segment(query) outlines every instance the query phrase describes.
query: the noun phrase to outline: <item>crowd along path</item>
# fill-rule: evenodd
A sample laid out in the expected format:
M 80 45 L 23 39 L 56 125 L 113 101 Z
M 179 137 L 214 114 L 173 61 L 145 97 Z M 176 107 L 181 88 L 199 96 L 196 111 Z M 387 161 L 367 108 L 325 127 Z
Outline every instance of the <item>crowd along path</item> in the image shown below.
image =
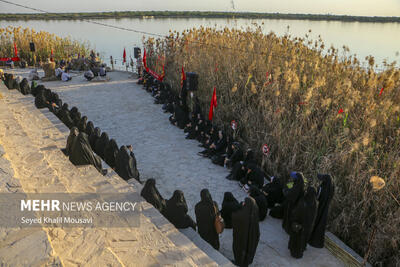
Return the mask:
M 185 135 L 182 130 L 170 124 L 168 118 L 170 114 L 163 113 L 161 106 L 153 104 L 154 100 L 127 72 L 113 72 L 108 74 L 110 78 L 110 82 L 87 82 L 82 74 L 76 74 L 70 82 L 53 81 L 43 83 L 48 88 L 57 92 L 63 101 L 68 103 L 70 108 L 77 105 L 80 112 L 94 122 L 95 127 L 100 127 L 102 131 L 106 131 L 110 137 L 115 139 L 119 146 L 129 144 L 133 145 L 142 179 L 155 178 L 158 189 L 164 198 L 170 198 L 175 189 L 183 190 L 189 209 L 189 214 L 195 219 L 194 206 L 200 199 L 200 191 L 204 188 L 208 188 L 214 200 L 221 206 L 224 192 L 229 191 L 241 202 L 248 195 L 240 188 L 237 182 L 225 180 L 228 170 L 212 164 L 210 160 L 196 155 L 202 148 L 198 147 L 198 141 L 184 139 Z M 268 216 L 260 225 L 261 236 L 256 255 L 252 266 L 343 266 L 342 262 L 336 258 L 326 249 L 316 249 L 308 246 L 303 258 L 298 260 L 291 257 L 287 247 L 289 236 L 281 229 L 281 221 Z M 220 252 L 228 258 L 233 260 L 232 245 L 232 229 L 226 229 L 220 236 L 221 247 Z M 26 76 L 29 70 L 14 70 L 14 72 Z

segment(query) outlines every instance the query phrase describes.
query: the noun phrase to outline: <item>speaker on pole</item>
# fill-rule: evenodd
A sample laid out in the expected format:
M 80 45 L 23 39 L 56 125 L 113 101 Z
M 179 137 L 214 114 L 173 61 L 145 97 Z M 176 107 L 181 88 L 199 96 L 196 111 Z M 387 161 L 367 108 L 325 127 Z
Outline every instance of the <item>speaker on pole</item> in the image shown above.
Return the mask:
M 139 58 L 139 56 L 141 53 L 141 49 L 139 47 L 135 47 L 134 50 L 134 55 L 135 59 Z
M 30 42 L 29 46 L 30 44 L 30 50 L 31 52 L 35 52 L 35 44 L 32 42 Z
M 186 75 L 186 89 L 189 91 L 197 91 L 198 87 L 198 74 L 193 72 L 187 72 Z

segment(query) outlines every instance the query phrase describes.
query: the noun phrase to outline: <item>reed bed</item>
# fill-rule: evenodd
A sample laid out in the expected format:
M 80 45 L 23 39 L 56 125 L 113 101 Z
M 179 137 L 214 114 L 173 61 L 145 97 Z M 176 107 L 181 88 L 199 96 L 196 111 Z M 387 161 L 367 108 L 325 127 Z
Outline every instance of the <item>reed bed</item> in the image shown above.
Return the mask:
M 238 122 L 237 137 L 258 153 L 258 159 L 267 173 L 286 178 L 291 170 L 303 171 L 310 184 L 316 185 L 316 173 L 328 173 L 333 174 L 336 190 L 330 213 L 329 229 L 362 256 L 367 254 L 369 262 L 375 265 L 392 266 L 400 265 L 400 98 L 400 70 L 395 67 L 395 63 L 383 62 L 384 70 L 377 71 L 373 56 L 367 57 L 365 66 L 345 47 L 340 50 L 333 47 L 327 48 L 321 39 L 311 40 L 308 33 L 304 38 L 294 38 L 289 35 L 279 37 L 273 33 L 263 34 L 260 25 L 245 30 L 204 28 L 194 28 L 180 32 L 172 32 L 164 39 L 149 38 L 144 40 L 149 66 L 161 73 L 160 64 L 156 64 L 160 57 L 165 57 L 166 80 L 177 93 L 180 87 L 181 68 L 200 74 L 199 89 L 195 94 L 199 99 L 206 117 L 213 89 L 217 88 L 218 105 L 213 122 L 223 127 L 228 132 L 231 120 Z M 369 181 L 372 176 L 382 177 L 386 184 L 382 190 L 374 191 Z M 262 157 L 261 146 L 266 143 L 270 148 L 270 154 Z
M 76 40 L 72 40 L 70 37 L 62 38 L 53 34 L 43 31 L 35 31 L 34 29 L 9 26 L 5 28 L 0 28 L 0 57 L 14 57 L 14 43 L 16 44 L 19 57 L 30 64 L 34 62 L 43 62 L 50 58 L 52 48 L 53 50 L 53 59 L 57 61 L 62 59 L 67 60 L 79 54 L 82 55 L 89 55 L 89 43 L 80 42 Z M 35 43 L 36 52 L 34 53 L 30 52 L 30 42 Z

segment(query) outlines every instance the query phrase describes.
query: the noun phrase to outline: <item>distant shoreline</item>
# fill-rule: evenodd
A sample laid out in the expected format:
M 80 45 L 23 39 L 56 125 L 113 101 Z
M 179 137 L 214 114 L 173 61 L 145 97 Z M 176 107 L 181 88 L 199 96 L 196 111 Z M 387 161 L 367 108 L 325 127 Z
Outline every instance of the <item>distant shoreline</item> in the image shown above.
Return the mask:
M 297 20 L 330 21 L 355 22 L 397 23 L 400 23 L 400 17 L 385 17 L 373 16 L 375 17 L 363 16 L 333 15 L 327 14 L 296 14 L 274 13 L 233 12 L 214 12 L 192 11 L 118 11 L 114 12 L 96 12 L 74 13 L 8 13 L 0 14 L 0 21 L 33 20 L 71 20 L 94 19 L 108 19 L 131 18 L 140 18 L 144 19 L 161 18 L 225 18 L 232 19 L 236 18 L 259 19 L 274 19 Z

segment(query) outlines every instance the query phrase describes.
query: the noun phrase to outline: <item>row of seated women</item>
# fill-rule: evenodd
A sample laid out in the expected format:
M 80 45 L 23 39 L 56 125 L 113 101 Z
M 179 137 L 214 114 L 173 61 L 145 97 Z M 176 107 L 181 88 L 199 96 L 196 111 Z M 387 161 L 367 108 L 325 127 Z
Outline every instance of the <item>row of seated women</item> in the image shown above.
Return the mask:
M 131 145 L 119 147 L 114 139 L 109 139 L 107 132 L 101 133 L 100 128 L 94 126 L 93 122 L 87 120 L 87 116 L 82 116 L 76 107 L 69 108 L 67 103 L 63 103 L 58 94 L 48 89 L 43 85 L 38 85 L 33 80 L 30 87 L 26 77 L 19 84 L 12 74 L 6 74 L 4 81 L 9 89 L 16 89 L 25 94 L 32 94 L 35 98 L 35 106 L 39 109 L 47 108 L 59 118 L 70 130 L 70 134 L 68 138 L 65 153 L 74 165 L 92 165 L 104 175 L 107 171 L 102 169 L 102 158 L 122 179 L 127 180 L 133 178 L 140 181 L 140 175 L 138 170 L 135 156 Z
M 156 188 L 154 179 L 148 179 L 145 184 L 141 192 L 142 197 L 157 209 L 178 229 L 186 228 L 190 227 L 198 231 L 199 235 L 215 249 L 219 250 L 220 245 L 219 238 L 215 225 L 215 220 L 220 213 L 225 222 L 225 228 L 233 228 L 233 250 L 235 259 L 234 263 L 239 266 L 247 266 L 252 263 L 256 251 L 260 236 L 259 223 L 259 210 L 255 200 L 251 197 L 246 198 L 243 203 L 239 203 L 229 191 L 225 193 L 221 211 L 218 208 L 218 204 L 212 198 L 207 188 L 200 191 L 200 200 L 195 206 L 196 223 L 188 214 L 188 207 L 183 192 L 179 190 L 175 191 L 169 200 L 165 200 Z
M 157 81 L 149 75 L 145 73 L 142 81 L 145 89 L 154 96 L 156 104 L 163 104 L 163 111 L 173 113 L 170 117 L 170 122 L 185 131 L 187 139 L 195 139 L 200 142 L 200 146 L 206 148 L 199 155 L 210 158 L 213 163 L 232 169 L 226 179 L 236 181 L 244 189 L 255 202 L 258 208 L 258 220 L 263 221 L 266 217 L 269 209 L 271 217 L 283 219 L 282 226 L 290 236 L 288 247 L 293 257 L 301 258 L 308 242 L 313 247 L 321 248 L 324 246 L 324 238 L 330 201 L 333 197 L 334 187 L 330 175 L 317 175 L 322 182 L 317 192 L 311 185 L 304 191 L 304 176 L 300 173 L 292 172 L 289 179 L 280 179 L 276 177 L 267 177 L 255 160 L 253 151 L 249 149 L 243 152 L 242 145 L 203 118 L 198 100 L 195 98 L 193 112 L 189 112 L 186 104 L 187 90 L 183 87 L 180 96 L 174 95 L 169 85 Z M 227 226 L 231 226 L 230 209 L 234 211 L 238 203 L 230 193 L 225 193 L 221 213 Z M 189 226 L 193 226 L 187 216 L 182 216 Z M 289 181 L 285 185 L 284 180 Z

